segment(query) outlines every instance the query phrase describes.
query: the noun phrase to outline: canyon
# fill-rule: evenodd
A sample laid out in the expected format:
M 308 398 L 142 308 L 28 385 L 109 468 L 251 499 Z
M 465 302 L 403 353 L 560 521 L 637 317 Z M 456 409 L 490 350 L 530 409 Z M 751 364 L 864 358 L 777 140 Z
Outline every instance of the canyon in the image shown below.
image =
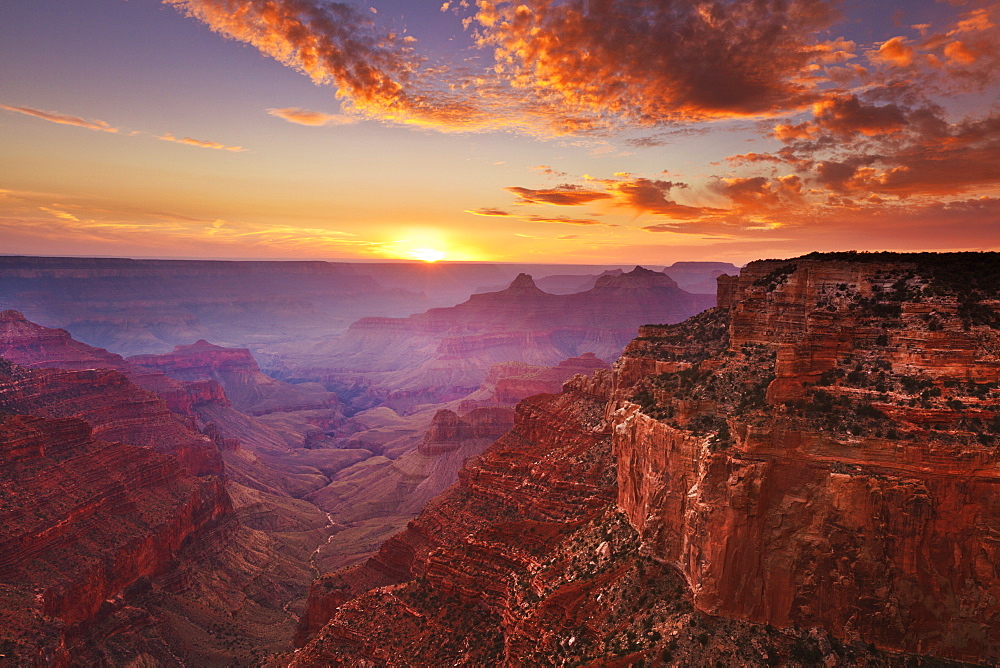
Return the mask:
M 1000 291 L 998 254 L 839 254 L 753 262 L 736 275 L 694 265 L 688 284 L 715 277 L 718 301 L 684 291 L 667 273 L 642 269 L 555 275 L 545 285 L 588 288 L 563 294 L 546 293 L 525 273 L 503 290 L 477 293 L 456 305 L 404 317 L 361 318 L 339 335 L 291 341 L 295 328 L 239 345 L 198 336 L 127 356 L 82 343 L 64 329 L 41 326 L 14 309 L 0 312 L 0 497 L 5 541 L 15 547 L 0 563 L 0 606 L 11 623 L 0 634 L 0 652 L 16 664 L 199 665 L 565 665 L 923 665 L 929 660 L 998 661 L 1000 495 Z M 449 289 L 492 270 L 425 275 Z M 379 281 L 406 283 L 406 271 L 387 265 Z
M 340 661 L 398 664 L 397 646 L 424 665 L 456 661 L 510 665 L 593 661 L 752 664 L 920 664 L 919 654 L 966 661 L 997 661 L 1000 618 L 996 536 L 1000 520 L 1000 423 L 997 419 L 1000 359 L 998 254 L 917 255 L 844 253 L 751 263 L 736 277 L 720 277 L 719 306 L 677 325 L 644 326 L 613 369 L 575 378 L 559 393 L 521 401 L 512 431 L 463 469 L 459 484 L 428 505 L 419 517 L 364 564 L 318 579 L 310 596 L 293 665 Z

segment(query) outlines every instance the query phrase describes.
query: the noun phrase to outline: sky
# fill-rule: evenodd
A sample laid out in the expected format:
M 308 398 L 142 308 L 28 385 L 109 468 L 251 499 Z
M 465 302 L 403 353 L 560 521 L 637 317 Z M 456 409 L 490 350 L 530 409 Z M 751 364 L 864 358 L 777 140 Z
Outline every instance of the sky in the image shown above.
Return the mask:
M 32 0 L 0 2 L 0 254 L 216 258 L 483 261 L 584 264 L 665 264 L 687 260 L 747 261 L 831 250 L 1000 250 L 1000 2 L 971 0 L 826 1 L 822 0 L 526 0 L 522 2 L 390 0 Z

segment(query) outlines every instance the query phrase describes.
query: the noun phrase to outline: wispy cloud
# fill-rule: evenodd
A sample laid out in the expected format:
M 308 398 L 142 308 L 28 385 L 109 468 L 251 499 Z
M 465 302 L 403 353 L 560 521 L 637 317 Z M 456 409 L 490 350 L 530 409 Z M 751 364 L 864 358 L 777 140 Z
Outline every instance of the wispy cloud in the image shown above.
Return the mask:
M 502 209 L 490 207 L 484 207 L 472 210 L 467 210 L 464 212 L 479 216 L 494 217 L 507 217 L 515 215 L 512 213 Z
M 53 111 L 45 111 L 27 107 L 17 107 L 4 104 L 0 104 L 0 109 L 32 116 L 54 123 L 79 127 L 91 130 L 112 133 L 120 133 L 120 129 L 102 120 L 94 119 L 87 120 L 77 116 Z M 170 132 L 159 135 L 151 135 L 158 139 L 166 141 L 198 147 L 235 152 L 243 152 L 249 150 L 241 146 L 230 146 L 218 142 L 196 139 L 189 137 L 176 137 Z M 151 134 L 140 131 L 131 131 L 128 136 L 137 136 Z
M 114 202 L 75 198 L 70 195 L 6 190 L 0 192 L 0 234 L 11 246 L 42 248 L 47 244 L 76 248 L 77 252 L 162 253 L 190 255 L 195 248 L 205 255 L 262 255 L 310 257 L 341 254 L 381 256 L 388 252 L 388 244 L 363 238 L 352 232 L 307 225 L 266 224 L 239 220 L 192 216 L 181 213 L 123 205 Z
M 93 119 L 88 120 L 77 116 L 51 111 L 47 111 L 26 107 L 11 106 L 0 103 L 0 109 L 23 114 L 31 116 L 54 123 L 80 127 L 95 131 L 99 131 L 113 133 L 118 133 L 119 129 L 112 126 L 103 120 Z
M 293 107 L 275 108 L 267 109 L 267 113 L 271 115 L 299 125 L 312 126 L 346 125 L 358 122 L 359 118 L 340 114 L 333 114 Z
M 165 141 L 203 148 L 228 151 L 233 152 L 243 152 L 249 150 L 241 146 L 230 146 L 217 142 L 195 139 L 188 137 L 184 137 L 178 138 L 169 133 L 157 136 L 158 139 Z

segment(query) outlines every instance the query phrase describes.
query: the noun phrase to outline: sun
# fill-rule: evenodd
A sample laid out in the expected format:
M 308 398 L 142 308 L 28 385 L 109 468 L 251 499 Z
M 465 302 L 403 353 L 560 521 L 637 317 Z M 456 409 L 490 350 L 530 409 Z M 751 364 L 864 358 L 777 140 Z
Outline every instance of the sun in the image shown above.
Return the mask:
M 445 256 L 445 252 L 439 250 L 428 248 L 417 248 L 407 252 L 408 256 L 415 259 L 430 263 L 433 263 L 443 259 Z

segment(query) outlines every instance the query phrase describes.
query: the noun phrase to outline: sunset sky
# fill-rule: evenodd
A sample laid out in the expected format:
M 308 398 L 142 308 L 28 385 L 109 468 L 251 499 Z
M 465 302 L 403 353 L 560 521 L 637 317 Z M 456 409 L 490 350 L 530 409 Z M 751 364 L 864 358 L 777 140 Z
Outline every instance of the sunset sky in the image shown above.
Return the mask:
M 340 3 L 315 0 L 30 0 L 0 4 L 0 253 L 156 257 L 377 259 L 402 258 L 605 264 L 716 260 L 737 262 L 823 250 L 1000 250 L 1000 3 L 954 0 L 844 1 L 526 0 L 522 2 L 386 0 Z

